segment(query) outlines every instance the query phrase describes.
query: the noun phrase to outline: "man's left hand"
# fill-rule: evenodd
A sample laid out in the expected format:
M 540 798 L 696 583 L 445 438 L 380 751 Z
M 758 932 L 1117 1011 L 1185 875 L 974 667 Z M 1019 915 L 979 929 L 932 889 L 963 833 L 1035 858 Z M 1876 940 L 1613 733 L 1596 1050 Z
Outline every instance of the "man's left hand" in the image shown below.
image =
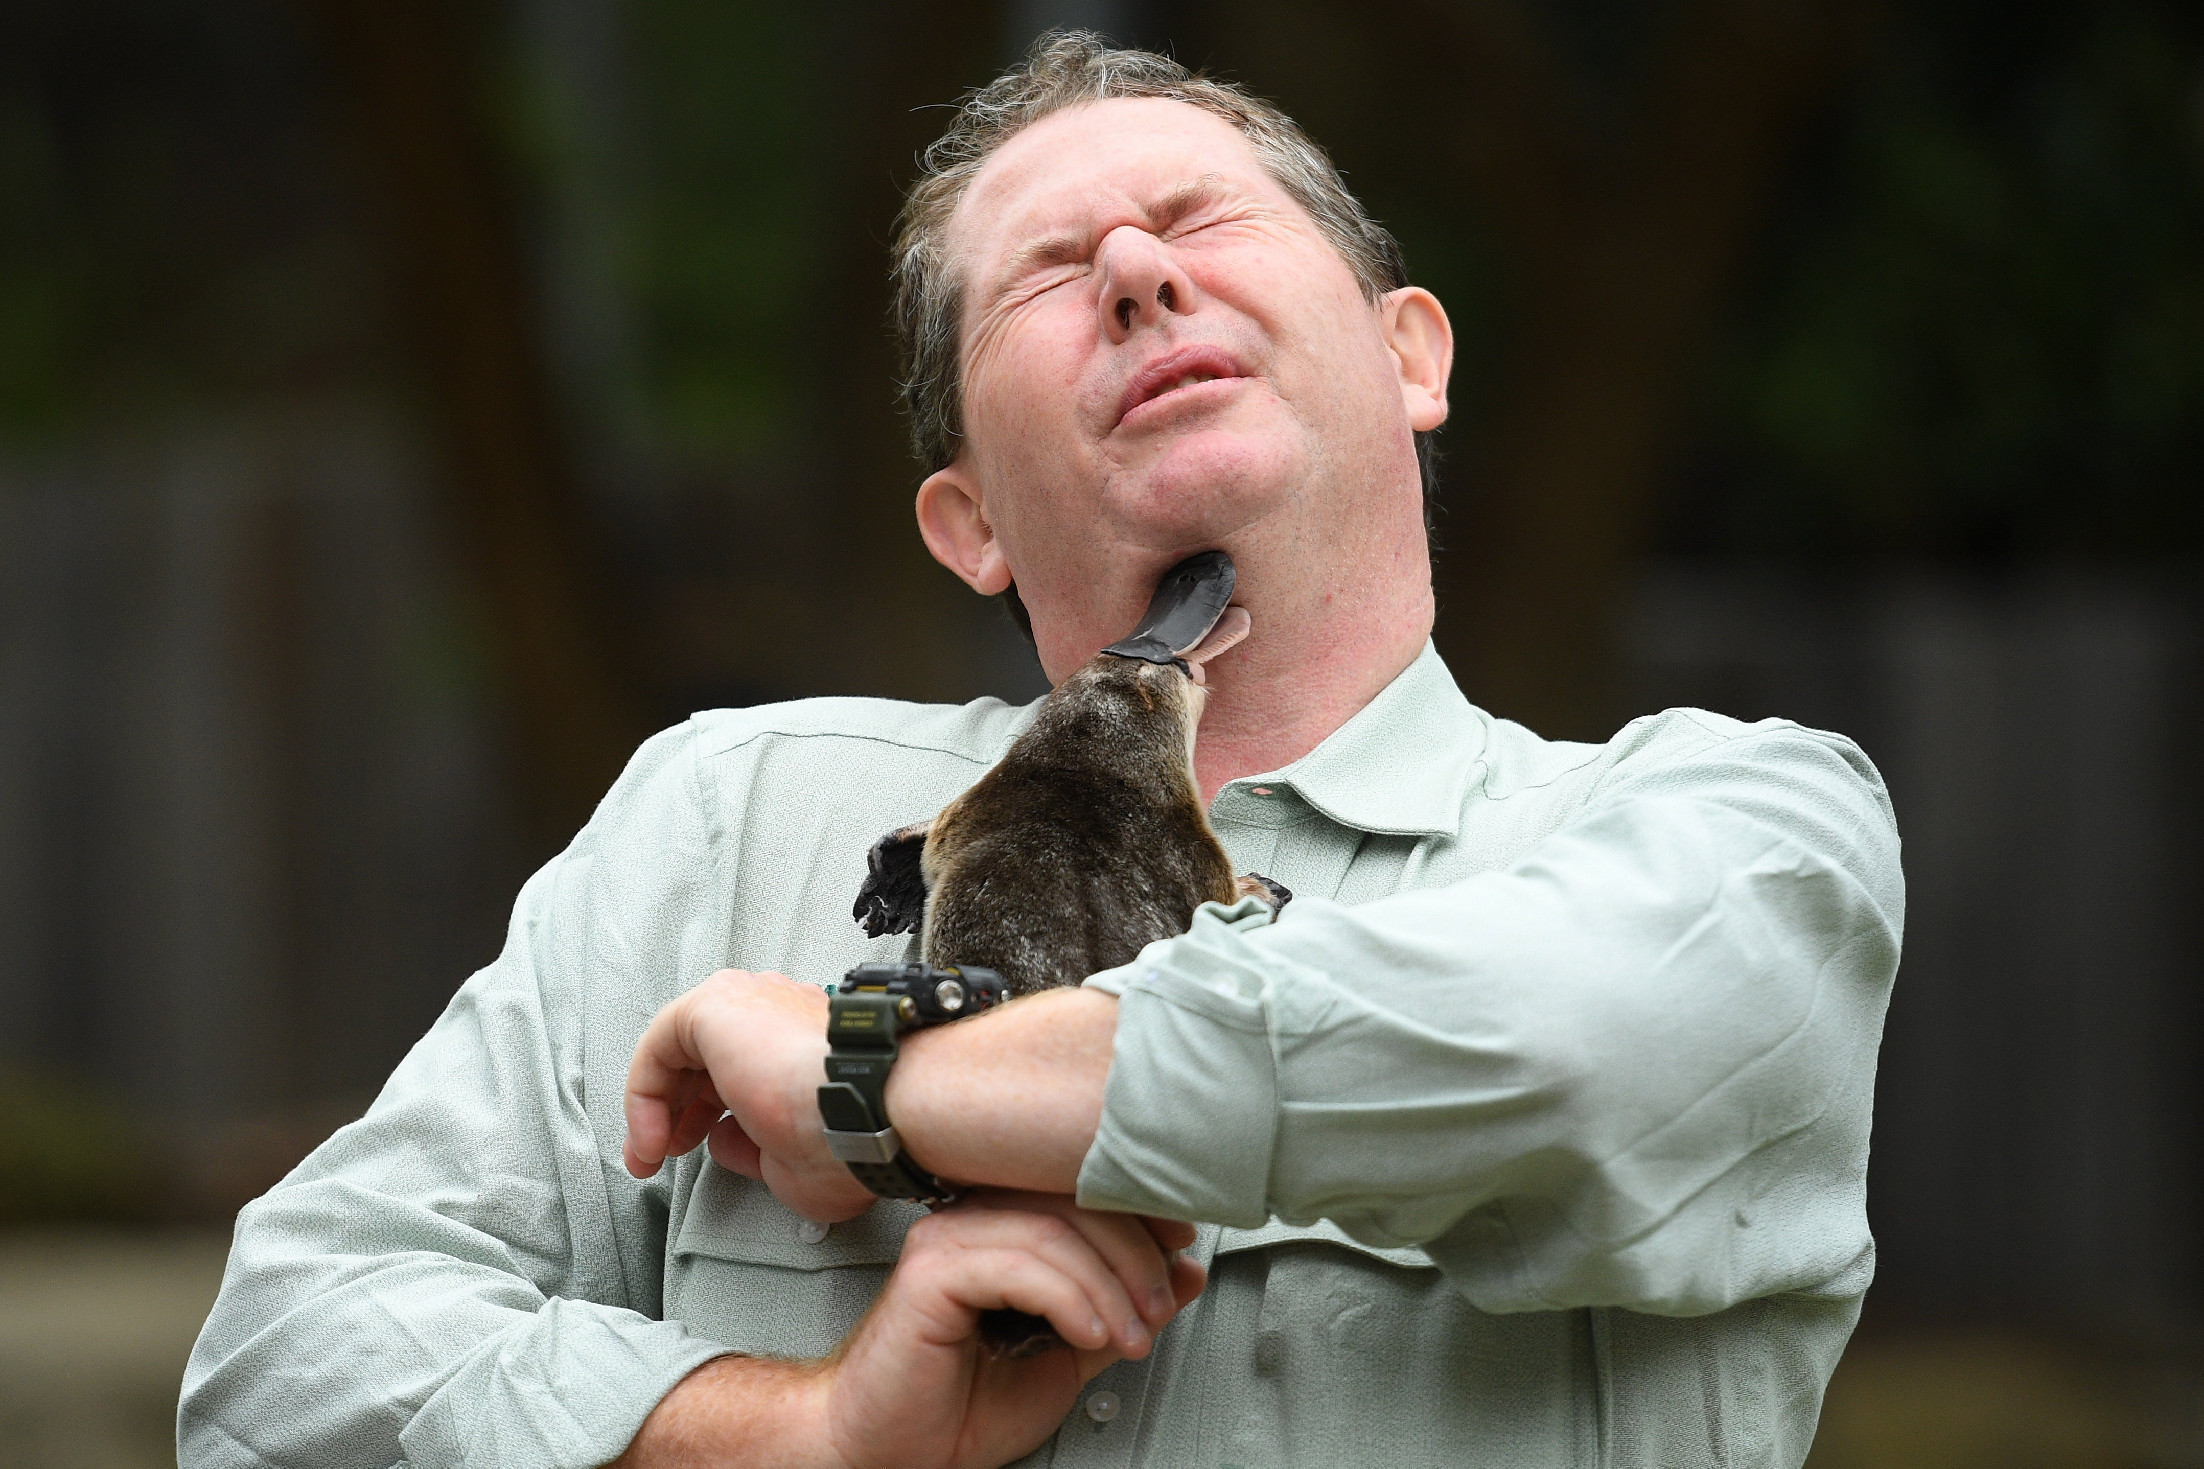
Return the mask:
M 803 1217 L 827 1224 L 854 1217 L 874 1203 L 874 1196 L 828 1150 L 815 1100 L 823 1079 L 829 1001 L 824 991 L 778 974 L 723 970 L 666 1005 L 647 1027 L 632 1061 L 623 1103 L 628 1131 L 624 1164 L 638 1179 L 654 1176 L 666 1157 L 684 1154 L 705 1140 L 719 1165 L 764 1183 L 781 1202 Z

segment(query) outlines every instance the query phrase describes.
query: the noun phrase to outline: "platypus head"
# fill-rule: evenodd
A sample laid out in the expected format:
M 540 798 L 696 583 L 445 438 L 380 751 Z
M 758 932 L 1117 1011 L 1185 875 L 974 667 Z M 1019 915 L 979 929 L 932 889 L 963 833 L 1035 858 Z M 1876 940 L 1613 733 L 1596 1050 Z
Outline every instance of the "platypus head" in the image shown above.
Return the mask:
M 1108 729 L 1107 742 L 1127 753 L 1145 746 L 1156 759 L 1171 747 L 1190 772 L 1194 742 L 1208 693 L 1204 664 L 1243 640 L 1252 628 L 1247 610 L 1235 605 L 1224 608 L 1212 627 L 1191 647 L 1171 650 L 1177 655 L 1157 661 L 1104 650 L 1067 678 L 1049 701 L 1067 716 L 1076 708 L 1092 739 Z
M 1161 726 L 1175 734 L 1190 766 L 1195 735 L 1206 699 L 1204 664 L 1247 637 L 1252 622 L 1246 610 L 1229 602 L 1236 585 L 1236 570 L 1229 554 L 1215 549 L 1186 558 L 1165 572 L 1139 625 L 1129 636 L 1105 648 L 1065 682 L 1075 696 L 1117 698 L 1127 712 L 1139 710 L 1149 723 L 1161 714 Z
M 1219 550 L 1190 557 L 1165 573 L 1143 621 L 1130 636 L 1098 652 L 1052 692 L 1028 736 L 1019 741 L 1035 757 L 1057 760 L 1073 749 L 1086 764 L 1104 763 L 1126 772 L 1178 769 L 1170 783 L 1191 785 L 1193 745 L 1206 697 L 1204 664 L 1247 637 L 1252 622 L 1245 608 L 1228 604 L 1235 578 L 1230 557 Z

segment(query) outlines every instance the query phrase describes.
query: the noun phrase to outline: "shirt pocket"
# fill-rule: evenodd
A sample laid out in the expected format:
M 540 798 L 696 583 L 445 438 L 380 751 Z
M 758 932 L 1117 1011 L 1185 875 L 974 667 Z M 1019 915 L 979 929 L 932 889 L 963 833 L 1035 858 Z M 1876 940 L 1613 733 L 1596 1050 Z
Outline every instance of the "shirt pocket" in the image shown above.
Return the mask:
M 1238 1333 L 1252 1350 L 1249 1364 L 1261 1376 L 1275 1375 L 1286 1358 L 1314 1351 L 1329 1356 L 1351 1347 L 1356 1333 L 1392 1333 L 1398 1327 L 1373 1311 L 1366 1284 L 1373 1280 L 1402 1283 L 1418 1293 L 1436 1277 L 1419 1274 L 1437 1269 L 1421 1249 L 1370 1246 L 1354 1239 L 1328 1219 L 1307 1226 L 1291 1226 L 1274 1219 L 1258 1229 L 1219 1229 L 1211 1263 L 1214 1274 L 1228 1273 L 1251 1286 L 1260 1304 L 1252 1322 L 1243 1322 Z M 1342 1288 L 1342 1282 L 1362 1281 L 1362 1293 Z
M 1472 1307 L 1421 1249 L 1362 1245 L 1328 1222 L 1300 1228 L 1273 1221 L 1259 1230 L 1221 1230 L 1213 1254 L 1210 1314 L 1199 1347 L 1204 1388 L 1199 1419 L 1203 1463 L 1294 1466 L 1370 1463 L 1370 1444 L 1383 1444 L 1388 1466 L 1455 1466 L 1464 1462 L 1465 1445 L 1480 1445 L 1475 1463 L 1557 1465 L 1585 1463 L 1595 1447 L 1585 1425 L 1596 1423 L 1585 1312 L 1549 1312 L 1494 1317 Z
M 667 1255 L 665 1316 L 744 1355 L 813 1360 L 830 1352 L 870 1306 L 898 1259 L 904 1234 L 927 1210 L 915 1202 L 882 1199 L 857 1218 L 826 1227 L 807 1221 L 783 1206 L 765 1186 L 708 1163 L 701 1170 Z

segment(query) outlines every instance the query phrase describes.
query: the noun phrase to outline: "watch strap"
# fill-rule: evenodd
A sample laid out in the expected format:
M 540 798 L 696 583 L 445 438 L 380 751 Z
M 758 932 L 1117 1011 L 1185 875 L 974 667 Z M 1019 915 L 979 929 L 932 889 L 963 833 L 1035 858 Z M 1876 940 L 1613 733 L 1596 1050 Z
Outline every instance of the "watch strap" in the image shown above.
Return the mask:
M 818 1104 L 830 1149 L 866 1187 L 883 1197 L 914 1199 L 934 1206 L 956 1201 L 958 1191 L 914 1163 L 886 1115 L 884 1088 L 898 1051 L 898 1036 L 904 1022 L 899 1011 L 910 1003 L 894 995 L 874 993 L 836 994 L 831 997 L 828 1030 L 830 1049 L 825 1066 L 828 1081 L 818 1088 Z

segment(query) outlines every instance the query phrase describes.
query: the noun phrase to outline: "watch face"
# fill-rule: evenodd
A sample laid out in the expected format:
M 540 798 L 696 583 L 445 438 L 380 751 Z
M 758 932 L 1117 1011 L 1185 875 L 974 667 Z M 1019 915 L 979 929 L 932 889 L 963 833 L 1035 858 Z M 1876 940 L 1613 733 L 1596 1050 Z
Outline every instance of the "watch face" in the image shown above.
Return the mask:
M 860 996 L 837 996 L 830 1003 L 827 1037 L 831 1046 L 874 1050 L 892 1046 L 895 1030 L 895 1005 L 884 997 Z
M 1006 986 L 997 972 L 977 966 L 936 967 L 931 965 L 874 963 L 857 966 L 848 972 L 832 993 L 836 999 L 871 997 L 890 1002 L 895 1019 L 903 1028 L 942 1023 L 979 1013 L 1001 1002 Z M 830 1022 L 830 1040 L 837 1035 Z

